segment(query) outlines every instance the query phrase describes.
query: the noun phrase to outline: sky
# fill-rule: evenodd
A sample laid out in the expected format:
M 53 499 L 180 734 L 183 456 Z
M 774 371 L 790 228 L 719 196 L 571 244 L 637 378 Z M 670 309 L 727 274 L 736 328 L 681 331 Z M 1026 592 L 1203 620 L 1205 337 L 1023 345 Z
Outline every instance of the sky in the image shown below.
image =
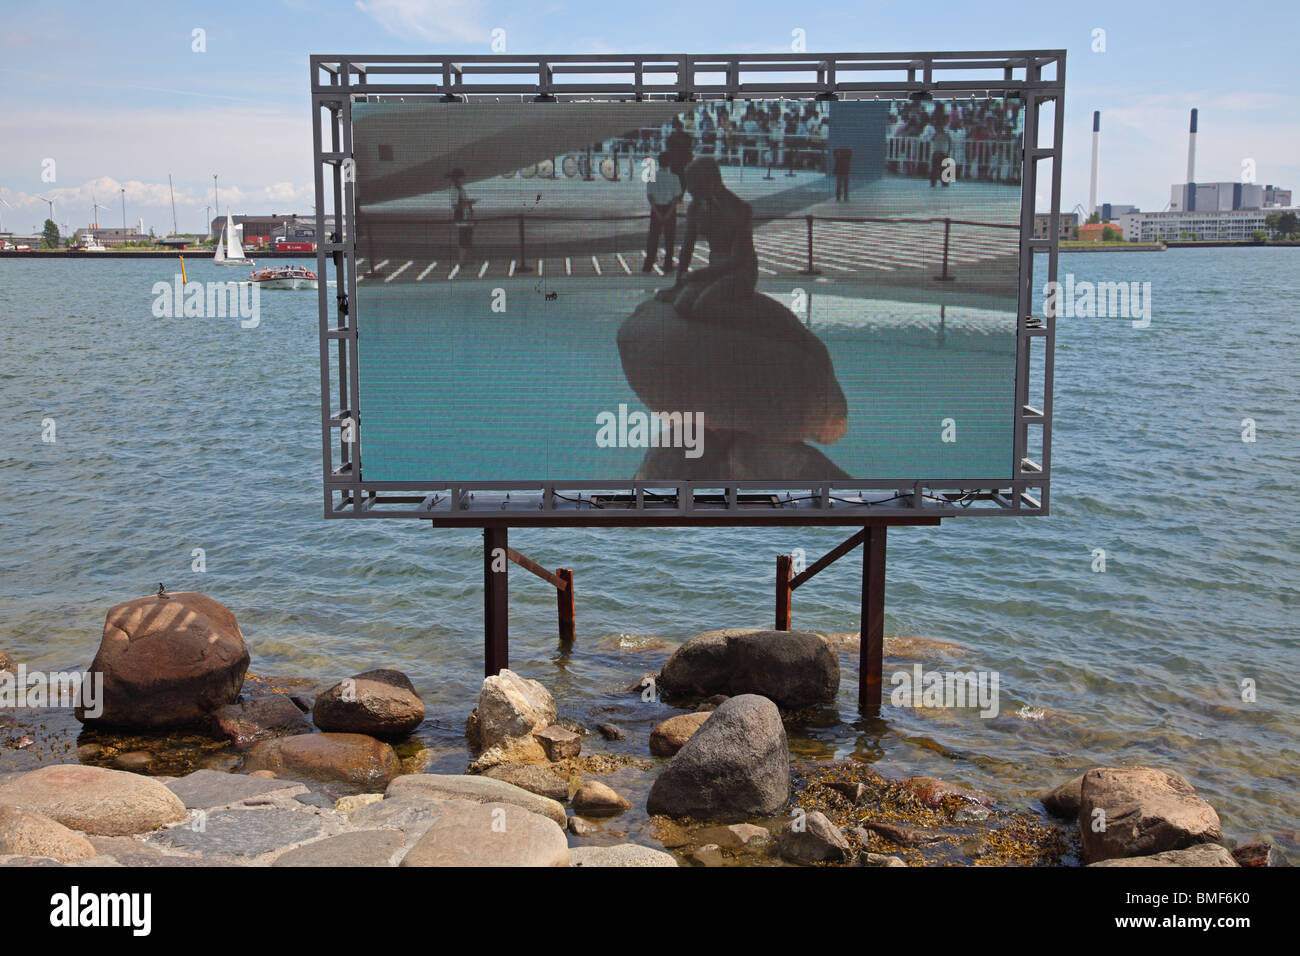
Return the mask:
M 54 200 L 56 222 L 74 229 L 91 223 L 96 201 L 101 225 L 117 226 L 142 220 L 161 235 L 173 230 L 168 174 L 175 183 L 176 222 L 181 233 L 205 230 L 216 173 L 223 213 L 310 213 L 313 205 L 308 57 L 313 54 L 488 54 L 497 29 L 508 53 L 789 53 L 794 32 L 802 30 L 807 52 L 1067 49 L 1062 210 L 1088 204 L 1092 110 L 1103 111 L 1099 201 L 1164 209 L 1171 184 L 1185 179 L 1188 111 L 1199 108 L 1198 181 L 1241 180 L 1244 162 L 1253 162 L 1255 181 L 1300 190 L 1300 103 L 1294 42 L 1300 18 L 1294 0 L 1233 6 L 1195 2 L 983 3 L 883 3 L 831 0 L 810 4 L 756 0 L 701 3 L 403 0 L 276 0 L 187 3 L 0 0 L 0 200 L 5 231 L 36 231 Z

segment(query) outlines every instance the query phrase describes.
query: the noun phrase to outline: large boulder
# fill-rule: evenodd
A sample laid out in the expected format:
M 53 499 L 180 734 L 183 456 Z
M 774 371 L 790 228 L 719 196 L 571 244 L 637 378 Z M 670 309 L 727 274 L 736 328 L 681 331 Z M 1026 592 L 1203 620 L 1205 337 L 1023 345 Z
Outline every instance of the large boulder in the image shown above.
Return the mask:
M 736 695 L 718 707 L 674 757 L 652 785 L 647 802 L 648 813 L 703 818 L 745 817 L 772 814 L 784 806 L 789 797 L 790 777 L 787 740 L 778 709 L 772 701 L 756 695 Z
M 102 714 L 77 706 L 76 717 L 88 724 L 146 729 L 174 728 L 202 723 L 218 708 L 236 701 L 251 657 L 233 613 L 223 605 L 196 591 L 136 598 L 113 607 L 107 614 L 101 644 L 89 668 L 91 681 L 102 675 Z
M 293 777 L 327 781 L 340 781 L 368 789 L 382 788 L 400 774 L 400 760 L 391 746 L 374 738 L 360 734 L 320 733 L 283 737 L 259 742 L 248 752 L 242 769 L 246 772 L 264 770 Z
M 187 818 L 187 811 L 181 800 L 158 780 L 128 772 L 78 764 L 74 765 L 52 765 L 4 779 L 0 784 L 0 805 L 17 806 L 42 815 L 66 827 L 93 835 L 120 836 L 141 833 Z
M 809 632 L 744 629 L 728 629 L 705 632 L 690 639 L 672 654 L 659 677 L 659 689 L 670 699 L 746 694 L 755 694 L 769 698 L 781 708 L 797 709 L 834 703 L 840 680 L 838 657 L 820 636 Z
M 20 855 L 51 858 L 64 862 L 91 858 L 97 855 L 97 851 L 85 836 L 42 814 L 14 806 L 0 804 L 0 855 Z
M 1079 816 L 1084 861 L 1089 864 L 1109 859 L 1146 856 L 1206 843 L 1220 843 L 1222 836 L 1220 821 L 1213 807 L 1197 795 L 1193 787 L 1181 775 L 1147 767 L 1124 767 L 1120 768 L 1096 768 L 1087 772 L 1082 780 Z
M 538 764 L 548 762 L 547 753 L 533 735 L 556 723 L 556 708 L 552 696 L 541 683 L 521 677 L 508 669 L 503 669 L 499 674 L 484 678 L 477 706 L 468 719 L 467 730 L 471 743 L 482 751 L 475 766 L 485 768 L 501 763 Z
M 395 670 L 377 669 L 358 674 L 335 685 L 315 699 L 311 718 L 322 731 L 367 734 L 382 738 L 393 738 L 407 735 L 425 720 L 426 711 L 424 703 L 405 674 Z
M 570 862 L 567 841 L 564 831 L 556 822 L 512 804 L 490 803 L 467 805 L 459 802 L 437 817 L 402 860 L 400 866 L 461 867 L 470 866 L 537 867 L 568 866 Z

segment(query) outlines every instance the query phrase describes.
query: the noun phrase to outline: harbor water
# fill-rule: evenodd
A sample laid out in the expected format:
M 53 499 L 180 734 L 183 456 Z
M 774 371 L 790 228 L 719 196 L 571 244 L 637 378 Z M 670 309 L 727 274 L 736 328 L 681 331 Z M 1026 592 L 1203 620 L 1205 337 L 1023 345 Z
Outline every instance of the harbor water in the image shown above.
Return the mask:
M 1057 338 L 1051 517 L 949 520 L 942 527 L 891 531 L 886 602 L 886 693 L 895 669 L 997 671 L 1001 697 L 997 716 L 886 706 L 880 721 L 861 722 L 855 710 L 857 653 L 844 643 L 838 717 L 799 732 L 796 757 L 863 760 L 887 774 L 926 773 L 982 788 L 1014 804 L 1092 764 L 1140 763 L 1181 771 L 1221 813 L 1226 837 L 1296 840 L 1294 806 L 1300 775 L 1297 611 L 1300 606 L 1300 518 L 1293 504 L 1300 464 L 1296 370 L 1300 365 L 1300 258 L 1290 249 L 1248 248 L 1060 257 L 1076 281 L 1151 282 L 1150 327 L 1136 329 L 1128 318 L 1061 318 Z M 174 260 L 0 260 L 0 307 L 9 330 L 0 368 L 7 418 L 0 525 L 0 649 L 34 669 L 81 669 L 90 664 L 109 606 L 158 589 L 203 591 L 233 609 L 251 649 L 253 673 L 328 682 L 376 666 L 407 671 L 429 705 L 423 739 L 449 773 L 465 768 L 464 724 L 482 677 L 481 537 L 474 531 L 433 530 L 418 521 L 323 521 L 316 295 L 264 292 L 256 328 L 233 318 L 157 318 L 153 284 L 173 281 Z M 571 653 L 556 650 L 554 592 L 518 570 L 511 578 L 511 667 L 549 687 L 567 717 L 648 724 L 673 711 L 623 690 L 693 634 L 715 627 L 771 625 L 775 555 L 802 548 L 811 562 L 844 536 L 835 529 L 560 530 L 515 530 L 510 543 L 545 566 L 575 569 L 579 638 Z M 833 635 L 858 631 L 860 563 L 841 561 L 795 594 L 794 626 Z M 205 262 L 189 264 L 191 280 L 244 278 Z

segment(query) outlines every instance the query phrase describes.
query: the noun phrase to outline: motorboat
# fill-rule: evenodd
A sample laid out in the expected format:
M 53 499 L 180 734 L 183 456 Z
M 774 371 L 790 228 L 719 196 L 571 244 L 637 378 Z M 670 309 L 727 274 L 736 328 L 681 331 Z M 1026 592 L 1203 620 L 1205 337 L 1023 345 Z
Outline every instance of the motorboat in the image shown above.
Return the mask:
M 269 289 L 318 289 L 318 278 L 316 273 L 298 265 L 266 267 L 252 271 L 248 280 L 259 287 Z

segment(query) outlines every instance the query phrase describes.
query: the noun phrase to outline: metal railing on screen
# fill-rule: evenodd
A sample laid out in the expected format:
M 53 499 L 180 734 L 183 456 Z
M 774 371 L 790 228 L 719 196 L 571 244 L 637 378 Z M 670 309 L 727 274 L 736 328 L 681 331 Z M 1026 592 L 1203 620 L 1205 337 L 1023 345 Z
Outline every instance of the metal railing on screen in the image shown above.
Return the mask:
M 975 180 L 1011 184 L 1020 183 L 1020 168 L 1018 154 L 1020 143 L 1015 137 L 992 140 L 968 139 L 956 145 L 947 156 L 954 161 L 954 173 L 957 180 Z M 912 176 L 925 177 L 929 175 L 933 151 L 932 142 L 927 138 L 895 136 L 886 140 L 886 167 L 889 172 Z
M 936 255 L 932 258 L 917 253 L 916 260 L 918 268 L 937 263 L 942 270 L 932 278 L 938 281 L 950 281 L 957 278 L 951 267 L 952 231 L 954 226 L 996 230 L 1019 234 L 1019 223 L 981 221 L 948 217 L 880 217 L 807 214 L 795 217 L 775 217 L 755 220 L 757 228 L 785 223 L 801 223 L 805 224 L 804 239 L 799 253 L 804 268 L 787 270 L 800 275 L 814 276 L 823 274 L 818 267 L 816 224 L 820 223 L 837 225 L 936 226 L 931 235 Z M 509 251 L 496 246 L 489 254 L 512 255 L 510 275 L 532 273 L 534 257 L 530 257 L 529 225 L 548 223 L 633 223 L 648 222 L 650 214 L 593 216 L 589 215 L 567 216 L 528 212 L 497 215 L 477 215 L 473 221 L 476 228 L 499 224 L 514 224 L 517 228 L 517 246 Z M 387 252 L 375 250 L 376 232 L 381 223 L 372 220 L 364 236 L 371 268 L 365 274 L 374 277 L 383 273 L 377 266 Z M 458 222 L 450 217 L 434 216 L 431 221 L 434 226 L 447 229 L 447 248 L 455 247 Z M 778 258 L 788 263 L 795 251 L 791 248 Z M 870 260 L 870 251 L 863 251 L 862 260 Z M 1008 250 L 1006 256 L 1014 256 L 1014 250 Z M 870 234 L 864 231 L 862 238 L 868 239 Z M 630 274 L 631 270 L 625 264 L 623 269 Z M 628 249 L 638 248 L 633 243 Z

